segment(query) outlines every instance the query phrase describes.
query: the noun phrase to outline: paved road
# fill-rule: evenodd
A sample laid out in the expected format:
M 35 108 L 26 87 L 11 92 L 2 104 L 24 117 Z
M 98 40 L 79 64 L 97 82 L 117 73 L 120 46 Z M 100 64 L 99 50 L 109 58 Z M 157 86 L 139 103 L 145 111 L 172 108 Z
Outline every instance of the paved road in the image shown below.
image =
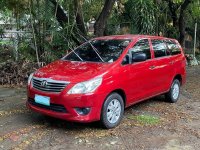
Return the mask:
M 98 150 L 105 149 L 126 149 L 130 150 L 134 149 L 161 150 L 199 150 L 200 146 L 200 75 L 200 67 L 196 67 L 192 68 L 188 68 L 188 80 L 186 85 L 182 89 L 180 100 L 175 104 L 166 103 L 163 96 L 156 97 L 126 109 L 124 118 L 121 124 L 117 128 L 110 130 L 105 130 L 100 127 L 98 122 L 87 124 L 70 123 L 70 122 L 60 120 L 51 118 L 35 113 L 31 112 L 25 107 L 26 95 L 26 88 L 6 88 L 0 87 L 0 150 L 15 149 L 28 149 L 32 150 L 39 149 L 45 150 L 70 149 L 94 149 Z

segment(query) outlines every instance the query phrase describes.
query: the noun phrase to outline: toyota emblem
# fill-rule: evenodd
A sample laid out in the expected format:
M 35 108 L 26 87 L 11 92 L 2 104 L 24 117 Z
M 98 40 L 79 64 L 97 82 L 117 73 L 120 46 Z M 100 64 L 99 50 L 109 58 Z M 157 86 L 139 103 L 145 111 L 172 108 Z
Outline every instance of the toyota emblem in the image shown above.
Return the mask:
M 47 85 L 47 81 L 45 80 L 44 79 L 41 83 L 42 88 L 43 87 L 46 87 Z

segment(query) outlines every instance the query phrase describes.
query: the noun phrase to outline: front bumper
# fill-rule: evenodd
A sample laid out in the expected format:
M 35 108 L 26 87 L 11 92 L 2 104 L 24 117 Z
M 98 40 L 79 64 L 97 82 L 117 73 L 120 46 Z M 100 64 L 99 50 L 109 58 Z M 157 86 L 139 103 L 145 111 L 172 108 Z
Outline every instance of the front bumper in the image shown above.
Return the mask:
M 64 90 L 60 93 L 57 94 L 53 93 L 43 92 L 30 87 L 27 94 L 28 98 L 27 103 L 26 102 L 27 107 L 36 112 L 37 112 L 50 116 L 70 121 L 79 122 L 90 122 L 100 120 L 101 109 L 105 98 L 106 98 L 106 94 L 99 94 L 95 93 L 89 94 L 78 94 L 70 95 L 66 94 L 66 91 Z M 45 106 L 41 104 L 35 103 L 34 99 L 35 95 L 35 94 L 43 96 L 47 96 L 50 97 L 50 106 Z M 90 108 L 90 112 L 86 115 L 81 115 L 77 112 L 75 108 Z

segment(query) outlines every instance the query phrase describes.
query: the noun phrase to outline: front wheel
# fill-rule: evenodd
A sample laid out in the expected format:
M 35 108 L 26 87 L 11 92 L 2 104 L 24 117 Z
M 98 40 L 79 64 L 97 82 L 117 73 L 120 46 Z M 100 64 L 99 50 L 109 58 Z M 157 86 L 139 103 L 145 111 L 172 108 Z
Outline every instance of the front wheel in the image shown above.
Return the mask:
M 175 79 L 172 84 L 169 92 L 167 94 L 166 92 L 166 96 L 165 94 L 167 100 L 172 103 L 174 103 L 178 101 L 180 93 L 180 81 L 177 79 Z
M 116 127 L 120 122 L 123 116 L 124 110 L 124 103 L 122 97 L 117 93 L 113 93 L 109 95 L 106 99 L 103 105 L 101 115 L 101 121 L 104 127 L 108 129 Z

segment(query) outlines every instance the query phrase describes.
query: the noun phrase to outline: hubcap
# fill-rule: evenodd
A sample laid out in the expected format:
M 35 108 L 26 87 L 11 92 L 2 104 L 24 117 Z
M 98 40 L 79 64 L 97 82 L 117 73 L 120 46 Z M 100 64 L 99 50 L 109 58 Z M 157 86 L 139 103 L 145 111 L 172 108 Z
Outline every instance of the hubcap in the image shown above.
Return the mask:
M 179 86 L 176 82 L 173 87 L 172 94 L 172 95 L 174 99 L 177 99 L 179 95 Z
M 108 105 L 107 110 L 107 120 L 112 124 L 116 123 L 119 119 L 121 114 L 121 104 L 120 103 L 117 99 L 113 99 Z

